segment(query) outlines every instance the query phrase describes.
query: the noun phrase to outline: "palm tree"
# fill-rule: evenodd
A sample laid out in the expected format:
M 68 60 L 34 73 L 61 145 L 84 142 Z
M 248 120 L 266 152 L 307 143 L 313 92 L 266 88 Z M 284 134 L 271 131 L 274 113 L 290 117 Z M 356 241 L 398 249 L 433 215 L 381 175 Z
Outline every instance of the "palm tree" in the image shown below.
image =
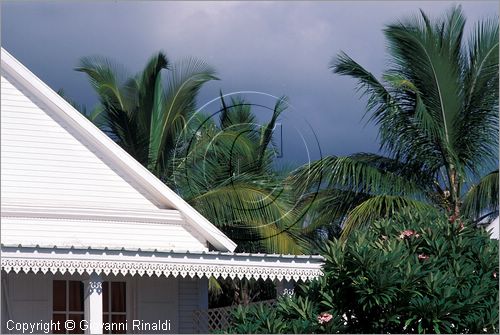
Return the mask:
M 423 12 L 418 16 L 389 25 L 384 30 L 390 57 L 389 67 L 380 80 L 343 52 L 330 63 L 333 73 L 349 76 L 357 80 L 359 89 L 368 97 L 367 112 L 369 119 L 379 127 L 380 150 L 383 154 L 359 153 L 344 157 L 327 157 L 297 170 L 291 179 L 298 191 L 303 193 L 302 202 L 312 204 L 313 211 L 309 215 L 309 231 L 317 231 L 317 227 L 341 226 L 344 237 L 355 228 L 365 225 L 374 219 L 389 215 L 404 208 L 414 211 L 445 211 L 453 219 L 461 215 L 477 222 L 498 215 L 498 51 L 499 31 L 497 19 L 485 20 L 477 23 L 469 39 L 463 39 L 465 20 L 460 6 L 451 8 L 441 19 L 432 20 Z
M 142 72 L 134 76 L 128 76 L 124 69 L 105 58 L 99 57 L 86 57 L 81 60 L 80 66 L 75 69 L 87 75 L 100 100 L 98 108 L 88 117 L 97 124 L 125 150 L 157 176 L 162 179 L 169 175 L 169 162 L 173 144 L 195 107 L 197 94 L 202 86 L 209 81 L 217 79 L 215 75 L 215 70 L 202 61 L 190 58 L 171 66 L 164 53 L 160 52 L 150 59 Z M 169 70 L 170 74 L 164 82 L 162 76 L 162 70 Z
M 286 99 L 280 99 L 274 108 L 270 123 L 258 128 L 248 103 L 235 99 L 229 107 L 221 95 L 221 115 L 219 125 L 200 113 L 195 113 L 197 95 L 202 86 L 209 81 L 217 79 L 214 70 L 202 61 L 191 59 L 171 65 L 164 53 L 160 52 L 151 58 L 142 72 L 133 76 L 126 75 L 120 67 L 101 57 L 83 58 L 77 70 L 87 75 L 100 100 L 98 106 L 88 117 L 137 160 L 177 192 L 206 217 L 239 243 L 239 250 L 287 253 L 298 253 L 304 250 L 295 227 L 295 212 L 283 188 L 278 187 L 279 177 L 272 169 L 272 151 L 270 144 L 276 119 L 286 107 Z M 162 73 L 168 74 L 164 80 Z M 236 164 L 227 164 L 232 161 Z
M 299 253 L 304 251 L 307 244 L 301 236 L 301 230 L 297 224 L 300 218 L 294 204 L 290 188 L 283 186 L 284 174 L 276 171 L 273 167 L 273 156 L 272 135 L 277 119 L 287 107 L 287 100 L 284 96 L 276 101 L 269 123 L 260 125 L 252 111 L 252 104 L 238 96 L 232 98 L 228 104 L 222 92 L 220 96 L 221 109 L 213 115 L 194 114 L 178 140 L 176 148 L 172 178 L 168 183 L 174 186 L 179 194 L 207 217 L 217 222 L 220 228 L 238 243 L 238 251 L 251 252 L 286 252 Z M 224 306 L 228 304 L 245 304 L 256 299 L 271 298 L 275 292 L 272 283 L 245 279 L 239 280 L 224 280 L 211 278 L 209 282 L 211 306 Z

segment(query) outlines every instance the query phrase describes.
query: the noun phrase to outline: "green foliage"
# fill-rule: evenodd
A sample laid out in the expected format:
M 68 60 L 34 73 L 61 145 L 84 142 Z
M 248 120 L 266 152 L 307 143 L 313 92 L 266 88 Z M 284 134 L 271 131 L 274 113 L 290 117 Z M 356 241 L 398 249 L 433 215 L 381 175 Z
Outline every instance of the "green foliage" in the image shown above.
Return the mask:
M 220 278 L 216 279 L 212 277 L 209 281 L 209 289 L 212 294 L 209 295 L 209 308 L 224 307 L 234 305 L 246 305 L 254 302 L 273 299 L 276 297 L 276 289 L 275 285 L 271 280 L 239 278 Z M 214 292 L 214 290 L 210 290 L 210 285 L 213 285 L 220 289 L 220 292 Z
M 498 273 L 498 241 L 490 239 L 487 232 L 459 219 L 453 221 L 442 215 L 404 212 L 372 224 L 369 229 L 353 231 L 345 241 L 335 240 L 327 244 L 322 254 L 325 258 L 324 277 L 302 286 L 293 298 L 284 297 L 280 299 L 277 308 L 261 311 L 262 307 L 237 310 L 230 332 L 275 332 L 259 317 L 267 315 L 279 330 L 289 333 L 341 332 L 346 333 L 498 333 L 498 296 L 499 292 Z M 320 326 L 316 317 L 322 312 L 329 312 L 333 317 L 331 321 Z
M 484 20 L 476 24 L 468 40 L 464 38 L 465 18 L 460 6 L 454 6 L 446 14 L 435 20 L 430 20 L 425 13 L 388 25 L 384 31 L 388 43 L 389 65 L 380 80 L 345 53 L 341 53 L 331 61 L 331 71 L 357 80 L 359 90 L 368 100 L 366 113 L 370 121 L 378 125 L 381 152 L 387 156 L 362 153 L 344 157 L 328 157 L 298 169 L 290 179 L 298 193 L 311 192 L 310 196 L 303 197 L 304 206 L 309 206 L 311 202 L 318 202 L 310 219 L 316 229 L 333 225 L 343 228 L 344 238 L 353 230 L 379 218 L 387 217 L 405 208 L 420 212 L 437 211 L 466 216 L 476 222 L 498 215 L 498 66 L 499 34 L 498 19 Z M 485 172 L 496 170 L 482 178 Z M 321 193 L 315 196 L 319 186 Z

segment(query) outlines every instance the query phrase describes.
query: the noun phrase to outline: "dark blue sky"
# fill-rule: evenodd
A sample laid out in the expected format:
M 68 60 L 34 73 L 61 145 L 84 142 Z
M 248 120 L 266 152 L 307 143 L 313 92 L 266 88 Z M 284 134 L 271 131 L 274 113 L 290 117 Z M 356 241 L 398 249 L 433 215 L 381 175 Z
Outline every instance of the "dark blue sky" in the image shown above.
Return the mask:
M 318 152 L 311 129 L 316 133 L 323 153 L 340 155 L 363 151 L 377 151 L 376 129 L 361 120 L 364 110 L 364 103 L 355 92 L 355 81 L 334 75 L 327 69 L 332 57 L 342 50 L 377 75 L 382 72 L 385 62 L 385 43 L 382 32 L 384 25 L 423 9 L 432 16 L 440 15 L 455 2 L 408 1 L 334 2 L 201 2 L 70 2 L 15 2 L 3 1 L 1 9 L 1 44 L 11 53 L 54 89 L 63 88 L 69 97 L 82 104 L 92 106 L 97 100 L 84 75 L 73 70 L 82 56 L 101 55 L 112 58 L 134 73 L 140 70 L 147 60 L 155 51 L 164 50 L 172 62 L 191 55 L 203 59 L 217 69 L 220 81 L 212 82 L 203 89 L 199 98 L 200 106 L 216 97 L 220 89 L 227 93 L 242 91 L 256 91 L 275 96 L 287 95 L 293 108 L 283 117 L 284 162 L 305 162 L 309 157 L 318 159 Z M 498 1 L 470 1 L 461 3 L 468 20 L 468 28 L 479 19 L 498 15 Z M 250 101 L 263 103 L 271 107 L 274 103 L 273 98 L 260 94 L 245 94 Z M 259 115 L 267 113 L 263 109 Z

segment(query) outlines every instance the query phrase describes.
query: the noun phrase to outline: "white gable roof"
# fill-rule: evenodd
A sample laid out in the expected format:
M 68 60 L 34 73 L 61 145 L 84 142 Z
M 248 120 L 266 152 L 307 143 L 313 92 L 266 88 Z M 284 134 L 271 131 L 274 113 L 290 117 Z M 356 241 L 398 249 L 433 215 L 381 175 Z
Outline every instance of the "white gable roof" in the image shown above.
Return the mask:
M 199 239 L 205 239 L 220 251 L 233 251 L 237 245 L 145 168 L 6 51 L 1 49 L 1 68 L 2 72 L 1 93 L 1 190 L 2 209 L 6 208 L 20 216 L 20 212 L 29 212 L 33 206 L 48 208 L 68 208 L 86 210 L 110 210 L 134 213 L 148 211 L 157 215 L 159 211 L 179 211 L 188 229 Z

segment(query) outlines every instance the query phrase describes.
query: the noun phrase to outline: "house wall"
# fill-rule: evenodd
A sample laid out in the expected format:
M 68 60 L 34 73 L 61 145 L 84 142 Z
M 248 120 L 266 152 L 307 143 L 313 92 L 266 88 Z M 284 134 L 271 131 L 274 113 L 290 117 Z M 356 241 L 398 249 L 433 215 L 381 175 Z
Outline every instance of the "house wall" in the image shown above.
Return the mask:
M 137 313 L 135 319 L 143 321 L 145 323 L 168 322 L 169 329 L 160 331 L 151 329 L 140 330 L 140 333 L 162 333 L 166 332 L 179 333 L 178 308 L 179 301 L 178 290 L 179 280 L 175 278 L 157 278 L 153 277 L 149 278 L 141 277 L 136 281 Z
M 14 333 L 9 331 L 6 326 L 9 319 L 15 322 L 47 322 L 51 320 L 52 314 L 52 280 L 53 276 L 49 274 L 44 275 L 40 274 L 36 275 L 32 273 L 28 274 L 2 273 L 2 290 L 1 294 L 2 302 L 2 321 L 1 330 L 3 334 Z
M 193 323 L 193 313 L 195 310 L 208 308 L 208 281 L 206 278 L 198 279 L 184 278 L 186 279 L 180 279 L 179 284 L 179 333 L 194 333 L 198 331 L 200 327 L 195 327 Z M 199 323 L 204 326 L 208 324 L 204 322 Z M 208 333 L 208 329 L 206 329 L 205 333 Z
M 208 308 L 208 283 L 206 279 L 174 278 L 140 276 L 103 276 L 102 279 L 106 281 L 125 281 L 127 285 L 127 309 L 128 333 L 146 334 L 151 333 L 192 333 L 199 328 L 193 327 L 193 310 Z M 84 280 L 89 276 L 83 275 L 63 275 L 11 273 L 7 274 L 2 272 L 2 333 L 9 333 L 6 327 L 6 321 L 10 319 L 21 322 L 50 322 L 52 315 L 52 280 L 56 279 L 77 280 Z M 137 329 L 133 327 L 132 320 L 141 320 L 141 325 L 156 324 L 160 321 L 168 323 L 170 330 Z

